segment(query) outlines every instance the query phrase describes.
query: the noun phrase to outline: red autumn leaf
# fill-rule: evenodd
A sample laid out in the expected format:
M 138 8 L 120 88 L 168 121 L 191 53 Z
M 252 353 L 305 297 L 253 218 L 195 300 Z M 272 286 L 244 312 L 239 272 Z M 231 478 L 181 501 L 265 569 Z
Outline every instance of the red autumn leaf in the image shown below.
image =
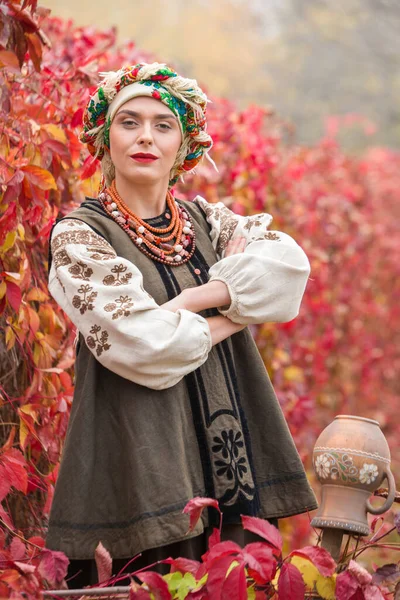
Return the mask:
M 14 526 L 12 521 L 10 517 L 3 507 L 1 503 L 0 504 L 0 518 L 9 528 L 14 529 Z M 0 487 L 1 485 L 1 480 L 0 482 Z
M 45 541 L 42 537 L 38 536 L 33 536 L 28 539 L 28 541 L 31 543 L 42 548 L 46 547 L 45 546 Z
M 95 559 L 97 570 L 99 583 L 110 580 L 112 573 L 112 559 L 109 553 L 100 541 L 96 548 L 95 553 Z
M 364 568 L 355 561 L 354 560 L 350 560 L 347 571 L 352 574 L 361 585 L 368 585 L 372 579 L 372 575 Z
M 11 178 L 7 183 L 7 185 L 16 188 L 21 184 L 24 178 L 24 174 L 21 170 L 17 169 L 14 174 Z
M 235 559 L 235 556 L 222 556 L 217 559 L 213 561 L 208 571 L 208 576 L 206 586 L 209 597 L 215 600 L 221 600 L 221 595 L 222 589 L 226 578 L 226 574 L 230 566 Z
M 85 160 L 82 166 L 81 174 L 80 176 L 81 180 L 84 180 L 90 178 L 96 171 L 99 164 L 99 161 L 94 157 L 90 155 L 85 159 Z
M 15 174 L 15 169 L 2 158 L 0 156 L 0 183 L 4 184 L 8 184 L 12 179 Z
M 2 501 L 9 492 L 12 487 L 24 493 L 28 492 L 27 491 L 28 475 L 27 475 L 25 458 L 21 452 L 14 448 L 12 448 L 0 455 L 0 501 Z
M 354 578 L 352 574 L 347 571 L 344 571 L 337 576 L 335 592 L 336 594 L 337 600 L 348 600 L 353 596 L 360 587 L 358 581 Z
M 46 580 L 53 586 L 59 586 L 66 577 L 69 561 L 65 554 L 59 551 L 54 551 L 45 549 L 42 553 L 39 565 L 38 570 L 42 577 Z
M 254 578 L 257 583 L 265 583 L 269 582 L 274 578 L 276 570 L 277 562 L 273 554 L 272 549 L 262 542 L 256 542 L 246 545 L 241 555 L 248 566 L 250 575 Z
M 208 507 L 212 507 L 216 508 L 221 516 L 221 512 L 219 508 L 218 501 L 214 499 L 209 498 L 195 497 L 188 502 L 184 508 L 183 511 L 184 514 L 189 514 L 190 519 L 189 532 L 193 530 L 197 523 L 201 515 L 204 508 Z
M 73 115 L 71 121 L 71 127 L 73 127 L 82 126 L 83 112 L 83 108 L 79 108 Z
M 38 72 L 40 72 L 42 57 L 42 45 L 39 36 L 35 33 L 26 33 L 25 36 L 27 42 L 29 54 L 35 69 Z
M 226 578 L 223 584 L 221 595 L 221 600 L 232 600 L 233 598 L 236 600 L 247 600 L 247 584 L 244 563 L 240 562 L 236 567 L 235 565 Z
M 208 565 L 212 563 L 216 559 L 229 555 L 236 555 L 236 556 L 241 554 L 241 547 L 234 542 L 227 540 L 214 545 L 203 557 L 204 562 Z
M 290 563 L 284 563 L 281 568 L 278 583 L 278 596 L 279 600 L 304 600 L 305 594 L 305 585 L 301 573 L 295 566 Z
M 51 150 L 52 154 L 58 156 L 63 160 L 69 164 L 71 164 L 71 158 L 68 147 L 63 143 L 57 140 L 53 139 L 46 139 L 41 145 L 41 147 L 47 148 Z
M 21 22 L 25 31 L 30 33 L 34 32 L 38 30 L 38 26 L 30 14 L 25 10 L 21 10 L 15 6 L 11 6 L 12 12 L 14 18 Z
M 10 545 L 9 549 L 11 557 L 13 561 L 20 561 L 24 559 L 26 551 L 26 549 L 25 545 L 20 538 L 16 537 L 14 537 Z
M 251 517 L 242 515 L 242 520 L 243 528 L 252 532 L 258 535 L 264 539 L 281 553 L 282 549 L 282 538 L 277 528 L 271 524 L 266 520 L 261 519 L 256 517 Z
M 137 582 L 132 582 L 129 589 L 129 600 L 152 600 L 149 592 L 148 592 L 143 588 L 136 583 Z
M 18 285 L 11 281 L 7 281 L 7 292 L 6 290 L 7 299 L 9 303 L 15 312 L 18 312 L 21 304 L 22 298 L 22 294 L 20 289 Z
M 18 58 L 15 53 L 9 50 L 0 50 L 0 68 L 5 67 L 19 70 L 19 62 Z
M 24 562 L 14 561 L 14 565 L 15 565 L 25 574 L 32 574 L 36 571 L 36 567 L 35 565 L 29 564 Z
M 172 597 L 169 591 L 167 582 L 158 573 L 150 571 L 139 573 L 136 576 L 149 587 L 150 591 L 154 597 L 154 600 L 171 600 Z
M 336 567 L 336 563 L 333 559 L 329 552 L 325 549 L 321 547 L 315 546 L 307 546 L 298 550 L 294 550 L 289 556 L 301 556 L 306 558 L 310 560 L 323 576 L 328 577 L 332 576 L 335 571 Z
M 385 600 L 385 598 L 380 590 L 377 586 L 373 585 L 368 585 L 363 588 L 363 592 L 365 600 Z
M 208 542 L 208 548 L 210 549 L 215 545 L 221 541 L 221 536 L 220 531 L 218 528 L 214 528 L 212 533 L 209 537 Z
M 17 207 L 15 202 L 11 202 L 3 214 L 0 219 L 0 243 L 2 246 L 7 233 L 15 229 L 18 223 L 17 218 Z
M 372 583 L 376 585 L 391 585 L 397 583 L 400 579 L 400 565 L 393 563 L 389 563 L 391 564 L 386 564 L 381 567 L 377 568 L 375 572 L 372 577 Z
M 200 566 L 200 562 L 182 557 L 180 557 L 175 559 L 171 558 L 164 559 L 162 562 L 166 564 L 171 564 L 171 572 L 179 572 L 183 574 L 190 573 L 195 576 L 198 571 Z
M 34 165 L 22 166 L 21 169 L 24 172 L 25 176 L 33 186 L 35 186 L 43 190 L 57 189 L 57 186 L 53 176 L 50 172 L 38 166 Z

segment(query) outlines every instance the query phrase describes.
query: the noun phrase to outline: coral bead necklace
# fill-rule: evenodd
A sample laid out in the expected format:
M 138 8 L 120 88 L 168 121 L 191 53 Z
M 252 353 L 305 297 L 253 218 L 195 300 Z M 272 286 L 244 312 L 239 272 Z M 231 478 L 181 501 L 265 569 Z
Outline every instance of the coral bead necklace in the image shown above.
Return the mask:
M 195 250 L 195 234 L 191 217 L 174 199 L 169 190 L 166 197 L 167 209 L 167 216 L 170 216 L 170 223 L 166 228 L 154 227 L 131 211 L 120 196 L 113 181 L 110 187 L 101 192 L 98 199 L 104 210 L 128 235 L 133 242 L 142 252 L 153 260 L 172 266 L 178 266 L 184 264 L 192 257 Z

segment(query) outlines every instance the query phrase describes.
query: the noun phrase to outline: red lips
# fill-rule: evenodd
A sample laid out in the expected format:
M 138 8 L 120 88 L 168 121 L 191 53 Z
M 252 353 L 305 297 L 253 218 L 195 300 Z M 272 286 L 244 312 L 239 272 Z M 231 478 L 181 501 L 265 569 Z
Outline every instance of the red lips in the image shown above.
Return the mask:
M 158 156 L 156 156 L 147 152 L 137 152 L 136 154 L 132 154 L 131 157 L 132 158 L 141 162 L 149 162 L 154 160 L 158 160 Z

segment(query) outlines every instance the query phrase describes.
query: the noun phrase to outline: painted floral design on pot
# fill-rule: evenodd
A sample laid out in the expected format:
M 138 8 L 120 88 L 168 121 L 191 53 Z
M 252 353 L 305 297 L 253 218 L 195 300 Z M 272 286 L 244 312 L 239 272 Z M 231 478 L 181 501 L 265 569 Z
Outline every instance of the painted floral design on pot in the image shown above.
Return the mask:
M 316 456 L 314 463 L 314 467 L 317 475 L 323 479 L 327 479 L 330 478 L 334 480 L 339 479 L 344 482 L 349 482 L 356 483 L 358 480 L 358 470 L 353 461 L 353 458 L 347 453 L 340 454 L 336 452 L 330 452 L 328 453 L 324 453 Z
M 324 454 L 317 456 L 314 465 L 315 470 L 319 477 L 325 479 L 329 477 L 331 468 L 331 462 L 328 455 Z
M 359 478 L 359 479 L 361 483 L 365 483 L 368 485 L 372 483 L 377 479 L 378 475 L 378 467 L 374 464 L 364 463 L 362 468 L 360 469 Z

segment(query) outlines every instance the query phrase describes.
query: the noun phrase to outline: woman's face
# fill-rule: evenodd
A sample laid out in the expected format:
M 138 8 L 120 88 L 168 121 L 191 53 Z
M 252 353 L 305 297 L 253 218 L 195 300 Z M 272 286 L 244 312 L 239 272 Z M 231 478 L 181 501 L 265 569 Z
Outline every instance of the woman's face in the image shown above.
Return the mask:
M 140 96 L 128 101 L 120 107 L 112 122 L 110 130 L 110 155 L 116 171 L 116 176 L 140 184 L 150 184 L 165 179 L 167 183 L 170 178 L 170 172 L 174 164 L 182 139 L 181 131 L 176 116 L 167 106 L 155 98 Z M 142 158 L 137 154 L 153 155 L 153 159 Z

